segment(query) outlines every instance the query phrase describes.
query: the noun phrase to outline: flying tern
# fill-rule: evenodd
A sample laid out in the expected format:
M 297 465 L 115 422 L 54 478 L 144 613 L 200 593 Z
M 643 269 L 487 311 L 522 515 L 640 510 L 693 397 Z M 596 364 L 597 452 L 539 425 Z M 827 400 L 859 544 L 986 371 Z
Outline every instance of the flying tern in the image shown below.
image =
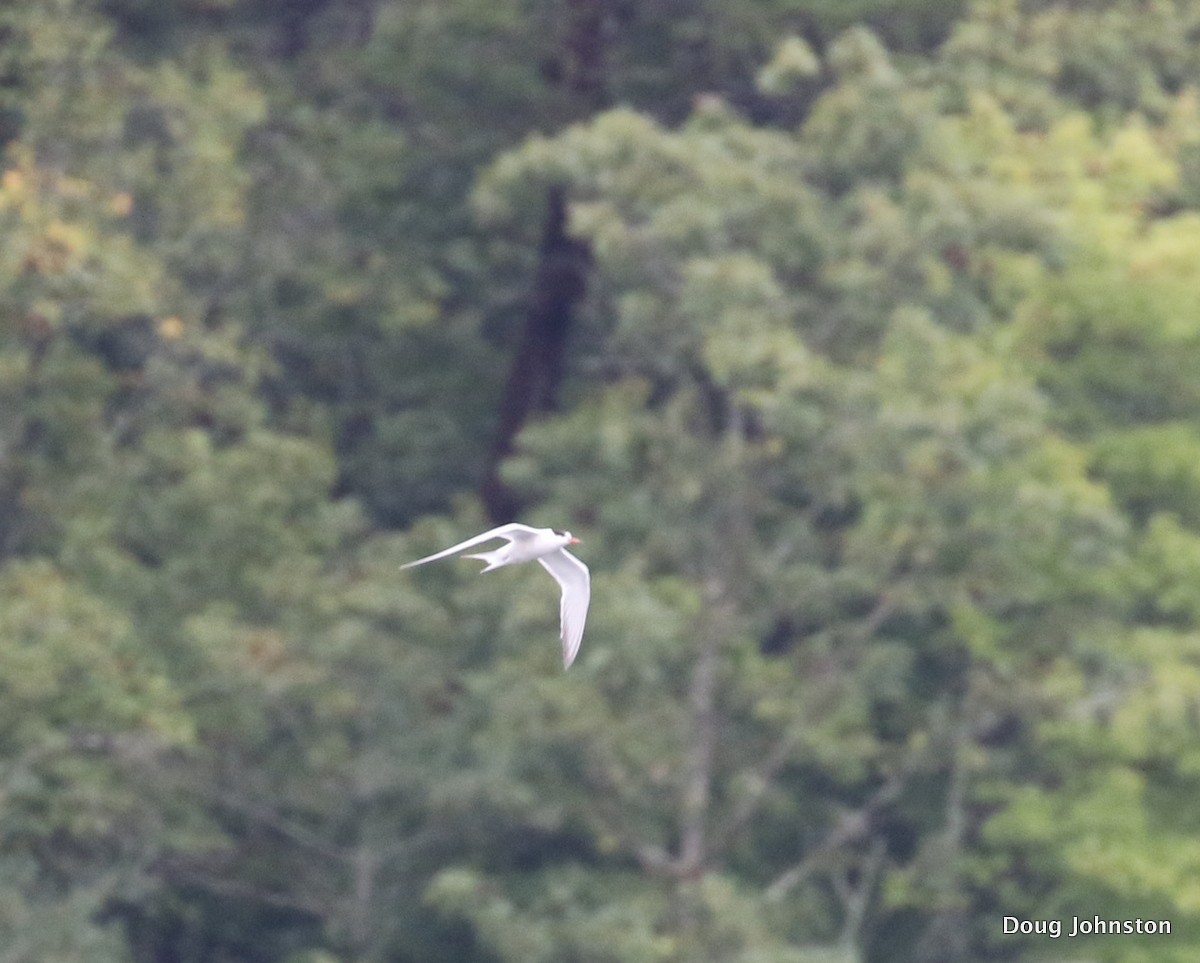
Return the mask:
M 536 560 L 552 575 L 561 588 L 560 627 L 564 668 L 569 668 L 579 651 L 590 598 L 590 574 L 587 566 L 566 550 L 566 546 L 581 541 L 569 532 L 546 528 L 539 529 L 518 523 L 509 523 L 495 528 L 436 553 L 401 566 L 406 569 L 450 556 L 477 545 L 498 538 L 506 539 L 508 543 L 492 551 L 470 554 L 464 557 L 484 560 L 487 564 L 480 574 L 505 566 Z

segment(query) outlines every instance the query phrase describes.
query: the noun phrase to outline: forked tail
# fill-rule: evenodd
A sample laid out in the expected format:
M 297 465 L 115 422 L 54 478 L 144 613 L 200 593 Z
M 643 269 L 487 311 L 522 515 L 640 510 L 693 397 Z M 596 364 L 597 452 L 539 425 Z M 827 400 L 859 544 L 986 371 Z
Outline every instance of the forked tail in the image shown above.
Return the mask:
M 487 552 L 466 555 L 463 557 L 482 560 L 487 563 L 486 567 L 480 571 L 481 574 L 502 566 L 504 563 L 503 557 L 504 553 L 504 549 L 502 548 Z

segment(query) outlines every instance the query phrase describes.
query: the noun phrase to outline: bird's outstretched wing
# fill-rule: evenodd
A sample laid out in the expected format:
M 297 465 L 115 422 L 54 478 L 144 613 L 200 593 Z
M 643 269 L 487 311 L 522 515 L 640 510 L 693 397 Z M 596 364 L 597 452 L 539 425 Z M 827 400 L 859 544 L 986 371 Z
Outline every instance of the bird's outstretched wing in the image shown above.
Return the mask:
M 453 555 L 463 550 L 496 538 L 506 538 L 509 542 L 536 534 L 539 530 L 523 524 L 514 522 L 499 526 L 441 551 L 401 566 L 402 570 Z
M 563 548 L 538 558 L 539 563 L 554 577 L 561 587 L 560 624 L 564 668 L 569 668 L 579 651 L 590 600 L 590 572 L 586 565 Z

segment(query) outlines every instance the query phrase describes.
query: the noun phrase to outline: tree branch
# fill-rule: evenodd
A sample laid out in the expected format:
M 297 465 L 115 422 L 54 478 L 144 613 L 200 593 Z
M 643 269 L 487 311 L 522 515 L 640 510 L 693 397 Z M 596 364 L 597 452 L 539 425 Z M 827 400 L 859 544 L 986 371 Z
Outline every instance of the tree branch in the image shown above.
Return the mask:
M 285 818 L 269 807 L 226 793 L 210 791 L 205 794 L 211 802 L 252 820 L 266 829 L 302 848 L 343 864 L 350 864 L 353 860 L 353 853 L 348 849 L 332 844 L 307 828 Z
M 736 803 L 731 814 L 721 827 L 712 834 L 712 850 L 723 849 L 735 835 L 751 820 L 758 810 L 772 781 L 789 759 L 793 751 L 802 741 L 801 731 L 796 727 L 781 738 L 770 751 L 764 761 L 750 776 L 750 785 Z
M 826 859 L 842 847 L 862 839 L 869 833 L 873 816 L 882 808 L 897 798 L 904 785 L 906 776 L 892 775 L 869 800 L 856 810 L 845 814 L 820 845 L 794 866 L 776 878 L 766 889 L 767 900 L 778 901 L 817 870 Z
M 194 863 L 178 859 L 162 859 L 153 868 L 160 877 L 174 884 L 200 887 L 216 895 L 234 897 L 281 909 L 299 912 L 325 919 L 329 916 L 329 907 L 313 899 L 308 899 L 278 891 L 265 889 L 234 879 L 213 874 Z
M 495 434 L 487 456 L 479 494 L 490 519 L 496 523 L 510 521 L 519 508 L 518 501 L 499 476 L 499 465 L 511 452 L 515 437 L 533 415 L 554 409 L 563 372 L 566 341 L 575 307 L 585 294 L 591 262 L 590 248 L 585 242 L 567 234 L 568 206 L 565 192 L 560 186 L 549 190 L 538 268 L 529 313 L 510 365 L 508 379 L 499 406 L 499 416 Z
M 701 874 L 708 856 L 707 823 L 711 788 L 713 756 L 716 732 L 714 707 L 717 670 L 719 658 L 718 630 L 710 627 L 704 632 L 703 645 L 694 667 L 689 695 L 690 729 L 691 742 L 688 748 L 687 772 L 681 806 L 680 875 L 691 876 Z

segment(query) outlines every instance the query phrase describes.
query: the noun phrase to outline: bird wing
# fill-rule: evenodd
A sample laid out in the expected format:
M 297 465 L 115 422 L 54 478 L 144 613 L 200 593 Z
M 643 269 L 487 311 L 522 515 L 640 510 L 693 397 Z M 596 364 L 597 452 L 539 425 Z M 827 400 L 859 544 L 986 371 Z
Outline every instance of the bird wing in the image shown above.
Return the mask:
M 585 564 L 562 548 L 536 559 L 559 583 L 562 592 L 560 610 L 560 631 L 563 649 L 564 668 L 569 668 L 579 651 L 590 600 L 590 572 Z
M 523 524 L 514 522 L 496 527 L 441 551 L 401 566 L 402 570 L 449 556 L 494 538 L 504 538 L 511 542 L 536 534 L 539 530 Z

